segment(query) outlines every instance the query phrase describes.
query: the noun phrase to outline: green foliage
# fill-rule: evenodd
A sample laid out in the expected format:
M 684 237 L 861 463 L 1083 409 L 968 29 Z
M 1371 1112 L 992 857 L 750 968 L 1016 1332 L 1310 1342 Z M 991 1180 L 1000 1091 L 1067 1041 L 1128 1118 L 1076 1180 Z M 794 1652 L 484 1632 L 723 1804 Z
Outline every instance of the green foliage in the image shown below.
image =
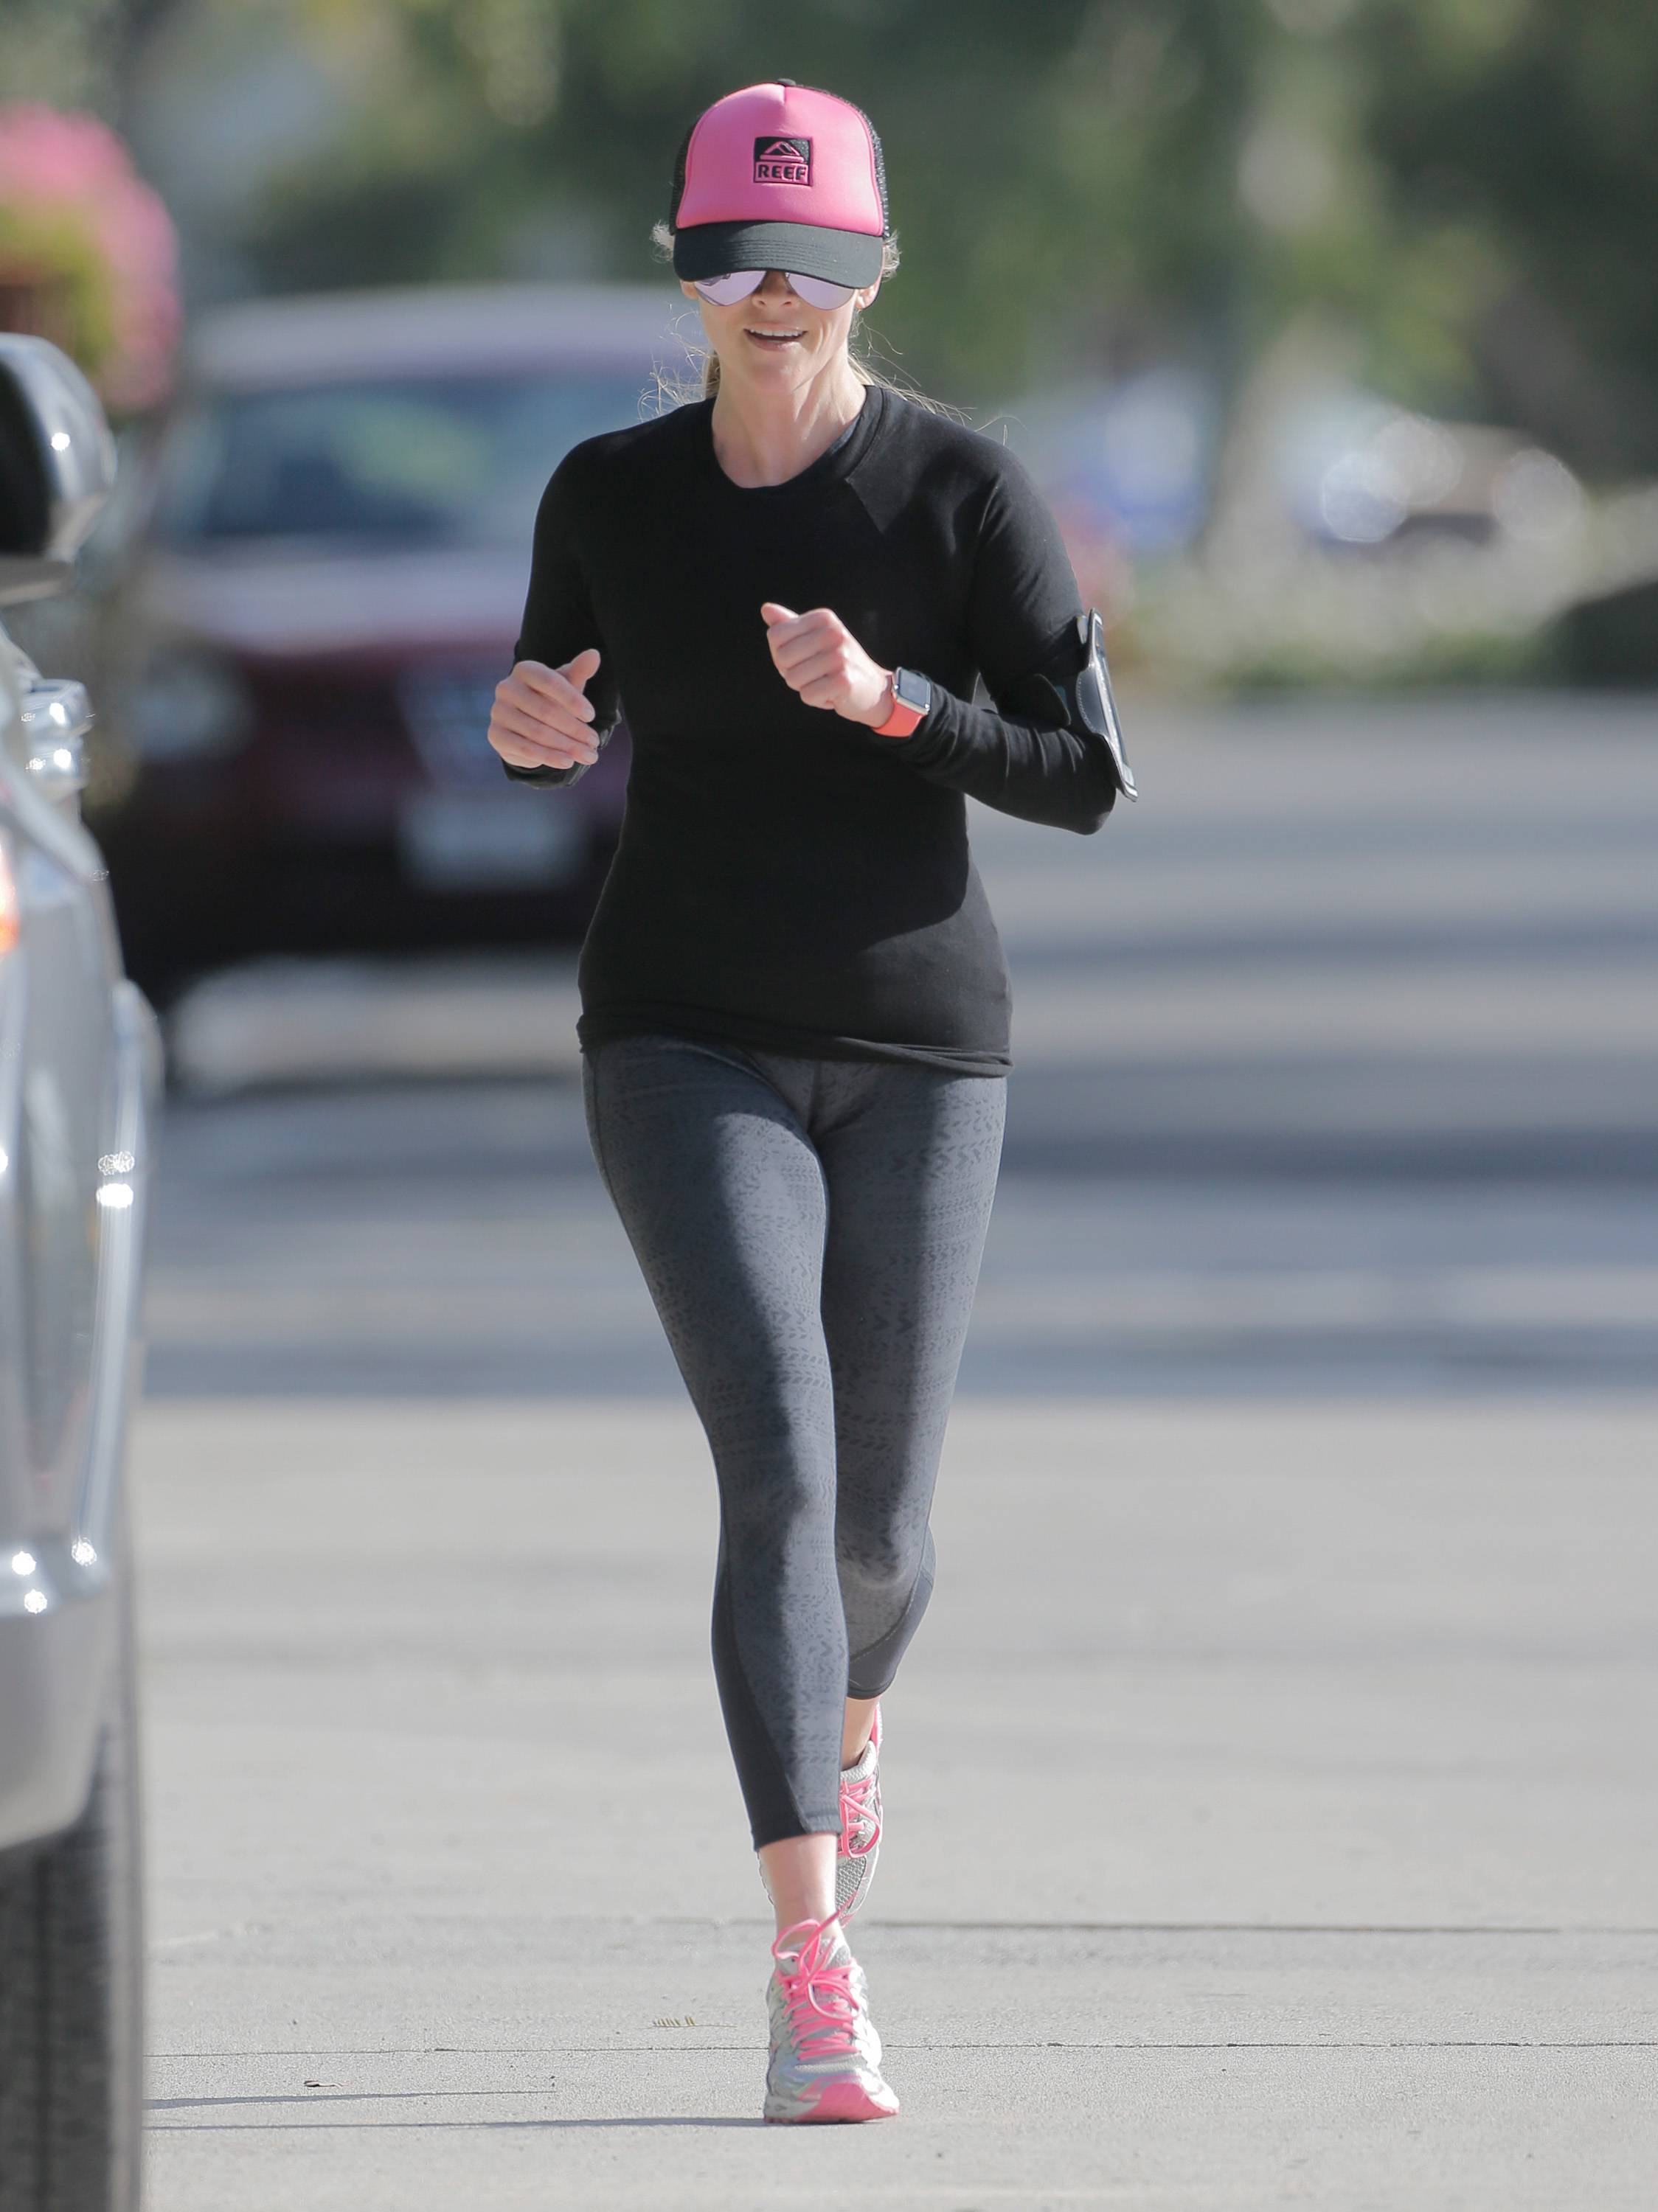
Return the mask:
M 1500 246 L 1513 281 L 1498 312 L 1471 332 L 1474 354 L 1496 405 L 1533 427 L 1585 468 L 1609 474 L 1658 467 L 1658 286 L 1652 281 L 1658 212 L 1658 12 L 1645 0 L 1377 0 L 1356 49 L 1375 82 L 1368 124 L 1374 151 L 1388 173 L 1404 227 L 1419 234 L 1455 228 Z
M 53 338 L 70 345 L 88 375 L 97 378 L 116 351 L 118 335 L 114 279 L 107 254 L 82 210 L 54 203 L 33 205 L 0 198 L 0 274 L 16 283 L 38 276 Z
M 648 234 L 665 210 L 674 149 L 698 109 L 734 86 L 779 72 L 841 92 L 869 109 L 883 137 L 904 264 L 872 313 L 872 331 L 919 385 L 978 405 L 1078 370 L 1113 369 L 1173 349 L 1209 367 L 1232 392 L 1283 325 L 1312 305 L 1355 334 L 1358 371 L 1405 403 L 1520 422 L 1594 476 L 1658 466 L 1658 290 L 1649 274 L 1658 216 L 1658 15 L 1650 0 L 822 0 L 784 10 L 772 0 L 7 0 L 0 24 L 0 88 L 50 64 L 52 96 L 137 85 L 160 26 L 174 40 L 232 4 L 323 58 L 345 103 L 333 151 L 307 150 L 265 192 L 236 240 L 267 283 L 320 285 L 570 267 L 627 279 L 662 275 Z

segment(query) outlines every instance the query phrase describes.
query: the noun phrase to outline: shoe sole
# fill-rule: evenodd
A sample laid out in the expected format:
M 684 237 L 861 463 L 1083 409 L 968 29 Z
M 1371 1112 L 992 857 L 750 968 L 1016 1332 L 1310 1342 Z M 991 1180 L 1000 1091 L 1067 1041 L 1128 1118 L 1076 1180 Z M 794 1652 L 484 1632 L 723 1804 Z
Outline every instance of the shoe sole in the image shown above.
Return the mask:
M 875 2099 L 855 2079 L 825 2081 L 819 2089 L 812 2108 L 802 2112 L 777 2112 L 765 2111 L 763 2119 L 774 2124 L 817 2124 L 865 2121 L 898 2116 L 900 2108 L 897 2099 L 888 2090 L 889 2104 Z

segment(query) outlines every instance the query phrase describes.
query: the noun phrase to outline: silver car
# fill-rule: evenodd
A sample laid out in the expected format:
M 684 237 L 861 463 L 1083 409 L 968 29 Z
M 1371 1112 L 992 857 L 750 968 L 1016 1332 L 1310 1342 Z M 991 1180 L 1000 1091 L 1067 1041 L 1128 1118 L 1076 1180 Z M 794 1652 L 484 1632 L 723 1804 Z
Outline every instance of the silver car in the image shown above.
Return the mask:
M 128 1417 L 140 1385 L 139 1310 L 147 1182 L 162 1083 L 162 1052 L 153 1010 L 123 970 L 103 855 L 79 819 L 88 702 L 80 684 L 46 680 L 0 625 L 0 2202 L 8 2212 L 134 2212 L 141 2196 L 143 1993 L 131 1556 L 122 1468 Z M 113 481 L 114 453 L 98 400 L 72 363 L 43 339 L 0 335 L 0 609 L 62 589 Z

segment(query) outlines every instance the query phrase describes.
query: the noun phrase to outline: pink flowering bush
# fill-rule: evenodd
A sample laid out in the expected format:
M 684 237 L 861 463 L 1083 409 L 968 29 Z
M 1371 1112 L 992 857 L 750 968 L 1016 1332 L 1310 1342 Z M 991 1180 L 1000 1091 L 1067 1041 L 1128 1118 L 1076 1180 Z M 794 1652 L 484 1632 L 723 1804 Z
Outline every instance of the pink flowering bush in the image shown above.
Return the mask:
M 113 412 L 131 411 L 153 404 L 168 391 L 180 326 L 176 233 L 161 200 L 137 174 L 122 140 L 95 118 L 22 102 L 0 105 L 0 327 L 33 331 L 58 343 L 78 362 Z

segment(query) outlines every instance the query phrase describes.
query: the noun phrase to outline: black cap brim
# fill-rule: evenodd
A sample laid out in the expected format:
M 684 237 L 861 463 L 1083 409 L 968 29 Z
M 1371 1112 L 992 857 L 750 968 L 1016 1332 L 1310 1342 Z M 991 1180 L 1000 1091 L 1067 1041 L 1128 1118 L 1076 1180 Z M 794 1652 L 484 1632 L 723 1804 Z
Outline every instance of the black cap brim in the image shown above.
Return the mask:
M 776 269 L 863 289 L 881 276 L 885 240 L 875 235 L 802 224 L 734 222 L 690 226 L 674 234 L 673 265 L 675 274 L 688 280 L 712 277 L 740 270 Z

